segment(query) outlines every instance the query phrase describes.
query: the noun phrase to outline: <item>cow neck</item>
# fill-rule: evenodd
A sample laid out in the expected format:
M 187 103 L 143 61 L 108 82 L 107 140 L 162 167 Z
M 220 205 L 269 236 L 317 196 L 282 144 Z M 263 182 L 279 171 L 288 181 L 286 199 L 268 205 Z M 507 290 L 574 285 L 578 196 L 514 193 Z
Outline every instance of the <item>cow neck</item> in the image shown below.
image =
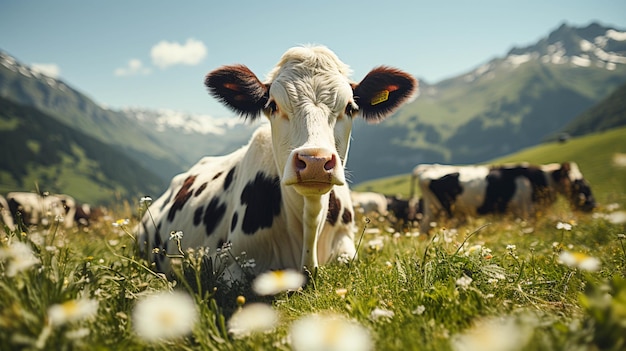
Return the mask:
M 328 201 L 329 193 L 321 195 L 302 196 L 296 192 L 293 188 L 288 186 L 283 188 L 283 192 L 287 195 L 283 198 L 288 202 L 284 208 L 292 209 L 292 220 L 290 222 L 290 235 L 295 235 L 299 232 L 301 236 L 291 240 L 301 240 L 301 252 L 300 269 L 304 271 L 305 267 L 310 273 L 314 273 L 319 264 L 318 259 L 318 240 L 323 228 L 328 208 Z M 291 226 L 301 226 L 300 232 L 296 228 Z

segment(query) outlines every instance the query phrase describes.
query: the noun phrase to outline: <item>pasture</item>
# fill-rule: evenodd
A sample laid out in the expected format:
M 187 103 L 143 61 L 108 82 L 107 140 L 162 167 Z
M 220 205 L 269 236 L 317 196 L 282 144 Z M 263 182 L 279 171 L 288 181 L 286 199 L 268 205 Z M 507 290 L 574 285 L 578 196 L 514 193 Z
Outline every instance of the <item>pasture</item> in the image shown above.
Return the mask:
M 113 217 L 103 219 L 87 229 L 65 228 L 57 223 L 47 228 L 21 228 L 15 231 L 2 230 L 0 248 L 0 350 L 11 350 L 452 350 L 623 350 L 626 346 L 626 220 L 623 213 L 626 203 L 625 168 L 614 168 L 608 160 L 623 149 L 624 129 L 547 146 L 561 149 L 519 155 L 528 161 L 547 162 L 549 158 L 573 157 L 592 185 L 600 206 L 593 214 L 575 213 L 562 201 L 530 222 L 508 217 L 484 217 L 472 219 L 458 228 L 436 227 L 429 236 L 419 235 L 412 228 L 396 230 L 388 218 L 374 216 L 357 218 L 357 257 L 321 267 L 305 288 L 268 297 L 258 296 L 246 285 L 225 286 L 214 279 L 220 268 L 199 250 L 183 251 L 171 259 L 180 274 L 172 281 L 154 272 L 149 262 L 140 256 L 132 229 L 147 208 L 144 202 L 124 203 L 111 210 Z M 182 292 L 192 299 L 181 299 L 149 300 L 155 293 L 172 290 Z M 384 179 L 381 186 L 369 184 L 371 190 L 386 192 Z M 237 329 L 230 317 L 245 310 L 248 314 L 240 313 Z M 248 308 L 257 302 L 268 308 L 255 311 Z M 244 257 L 240 257 L 242 264 L 255 264 Z M 316 343 L 325 343 L 324 348 L 310 348 Z M 186 239 L 173 234 L 172 241 Z M 599 166 L 613 167 L 610 173 Z

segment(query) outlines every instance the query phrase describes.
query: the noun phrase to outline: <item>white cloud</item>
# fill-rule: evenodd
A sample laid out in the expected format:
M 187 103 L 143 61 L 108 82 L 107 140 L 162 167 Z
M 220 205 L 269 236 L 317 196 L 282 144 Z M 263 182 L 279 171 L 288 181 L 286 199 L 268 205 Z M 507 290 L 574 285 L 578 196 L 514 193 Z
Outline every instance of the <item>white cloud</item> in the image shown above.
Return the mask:
M 151 56 L 153 64 L 163 69 L 173 65 L 196 65 L 202 61 L 207 55 L 207 49 L 203 42 L 189 37 L 184 45 L 176 42 L 161 41 L 151 48 Z
M 141 75 L 147 75 L 151 73 L 150 68 L 144 67 L 142 62 L 138 59 L 130 59 L 125 67 L 117 68 L 114 72 L 115 76 L 120 76 Z
M 31 69 L 36 72 L 47 76 L 53 78 L 58 78 L 60 74 L 60 69 L 58 65 L 51 63 L 34 63 L 31 65 Z

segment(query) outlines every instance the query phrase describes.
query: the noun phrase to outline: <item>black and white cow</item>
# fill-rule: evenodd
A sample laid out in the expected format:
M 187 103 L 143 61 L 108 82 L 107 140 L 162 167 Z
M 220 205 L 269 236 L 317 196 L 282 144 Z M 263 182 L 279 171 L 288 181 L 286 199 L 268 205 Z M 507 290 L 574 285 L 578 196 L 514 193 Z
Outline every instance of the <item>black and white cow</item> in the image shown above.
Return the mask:
M 583 177 L 576 163 L 570 162 L 560 164 L 534 165 L 522 164 L 518 165 L 486 166 L 419 165 L 414 169 L 412 187 L 416 178 L 422 194 L 423 204 L 423 216 L 420 227 L 423 232 L 428 232 L 431 221 L 436 220 L 442 213 L 449 218 L 457 218 L 495 213 L 496 214 L 508 212 L 525 219 L 555 202 L 557 194 L 565 196 L 576 210 L 591 211 L 596 205 L 590 186 Z
M 351 199 L 355 210 L 361 210 L 365 214 L 372 213 L 376 213 L 383 216 L 386 216 L 388 211 L 388 201 L 386 196 L 382 194 L 374 192 L 361 192 L 351 191 Z
M 417 84 L 412 76 L 395 68 L 379 67 L 374 69 L 358 84 L 348 78 L 350 70 L 333 52 L 323 46 L 290 48 L 263 82 L 244 65 L 223 66 L 206 75 L 205 84 L 212 95 L 242 116 L 252 119 L 263 113 L 270 122 L 257 129 L 246 146 L 226 156 L 203 158 L 186 172 L 174 177 L 168 190 L 150 206 L 142 221 L 140 241 L 151 253 L 156 247 L 172 254 L 176 252 L 174 244 L 168 239 L 172 231 L 183 231 L 182 248 L 207 247 L 213 253 L 227 242 L 234 257 L 242 254 L 255 260 L 254 274 L 269 270 L 290 268 L 311 271 L 343 254 L 355 254 L 353 209 L 344 171 L 350 139 L 352 120 L 358 115 L 373 123 L 381 121 L 413 95 Z M 169 271 L 167 259 L 160 255 L 152 257 L 160 271 Z M 233 275 L 225 279 L 238 279 Z
M 41 194 L 30 192 L 9 192 L 6 197 L 12 216 L 28 226 L 41 224 L 46 225 L 50 225 L 53 221 L 58 220 L 62 221 L 65 228 L 71 228 L 74 224 L 76 209 L 76 202 L 73 197 L 63 194 Z

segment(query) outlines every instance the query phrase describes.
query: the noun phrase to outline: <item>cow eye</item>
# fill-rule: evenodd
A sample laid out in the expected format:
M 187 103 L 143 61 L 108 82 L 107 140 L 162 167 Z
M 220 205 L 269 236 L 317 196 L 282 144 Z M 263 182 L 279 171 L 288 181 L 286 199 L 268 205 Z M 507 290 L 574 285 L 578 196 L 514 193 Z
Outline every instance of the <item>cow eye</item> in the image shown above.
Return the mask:
M 266 106 L 266 109 L 269 113 L 271 115 L 275 114 L 278 110 L 278 107 L 275 101 L 273 100 L 270 100 Z
M 358 107 L 353 102 L 349 102 L 351 103 L 348 103 L 345 110 L 345 114 L 348 116 L 353 117 L 356 112 L 358 111 Z

